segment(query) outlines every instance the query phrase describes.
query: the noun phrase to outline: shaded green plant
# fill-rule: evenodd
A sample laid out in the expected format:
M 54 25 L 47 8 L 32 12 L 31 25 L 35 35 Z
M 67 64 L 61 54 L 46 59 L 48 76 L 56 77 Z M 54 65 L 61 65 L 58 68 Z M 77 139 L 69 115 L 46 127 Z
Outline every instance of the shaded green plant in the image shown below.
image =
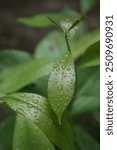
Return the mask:
M 84 18 L 76 19 L 76 13 L 70 11 L 71 17 L 72 19 L 58 23 L 62 15 L 64 16 L 65 12 L 60 14 L 46 15 L 47 16 L 52 16 L 52 18 L 48 17 L 50 21 L 46 20 L 47 19 L 44 15 L 28 18 L 22 18 L 17 21 L 19 21 L 30 26 L 43 27 L 54 24 L 63 32 L 53 32 L 48 35 L 37 45 L 33 56 L 27 53 L 14 50 L 0 52 L 0 58 L 7 58 L 5 59 L 0 59 L 0 99 L 1 105 L 6 105 L 16 112 L 16 116 L 14 134 L 8 131 L 8 135 L 14 138 L 13 139 L 12 150 L 53 150 L 57 149 L 66 150 L 89 150 L 93 149 L 98 150 L 99 146 L 95 135 L 91 135 L 87 132 L 87 128 L 79 122 L 77 122 L 75 118 L 80 118 L 80 115 L 89 113 L 94 120 L 98 123 L 95 113 L 99 115 L 99 44 L 99 32 L 98 30 L 88 33 L 77 40 L 77 37 L 69 44 L 70 37 L 76 32 L 77 26 L 80 28 L 79 22 Z M 11 140 L 8 144 L 8 147 L 4 147 L 6 141 L 0 142 L 0 149 L 6 150 L 11 149 Z M 13 117 L 6 122 L 5 127 L 0 126 L 1 131 L 8 126 Z M 44 22 L 38 21 L 39 17 L 42 21 L 44 17 Z M 95 126 L 91 125 L 90 128 L 95 129 Z M 80 63 L 76 64 L 78 60 Z M 94 81 L 96 85 L 94 87 Z

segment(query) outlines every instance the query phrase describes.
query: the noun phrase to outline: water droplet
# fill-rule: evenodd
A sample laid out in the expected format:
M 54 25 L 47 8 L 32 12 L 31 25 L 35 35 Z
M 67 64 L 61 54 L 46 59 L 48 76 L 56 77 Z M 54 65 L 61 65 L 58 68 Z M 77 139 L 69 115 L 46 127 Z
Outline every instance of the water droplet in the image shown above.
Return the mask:
M 16 111 L 22 114 L 24 114 L 24 112 L 21 108 L 17 108 Z
M 59 71 L 59 68 L 57 66 L 56 71 Z
M 33 105 L 31 104 L 27 104 L 28 109 L 29 108 L 33 108 Z
M 62 66 L 63 71 L 66 67 L 65 64 L 64 66 Z
M 62 61 L 61 59 L 61 63 L 65 63 L 65 62 L 64 58 Z
M 70 71 L 72 69 L 68 67 L 67 70 L 68 71 Z
M 54 68 L 57 68 L 58 66 L 58 64 L 56 64 L 55 63 Z
M 34 104 L 38 104 L 38 100 L 34 100 L 34 102 L 33 100 Z
M 62 90 L 63 86 L 61 85 L 59 85 L 58 88 L 60 90 Z

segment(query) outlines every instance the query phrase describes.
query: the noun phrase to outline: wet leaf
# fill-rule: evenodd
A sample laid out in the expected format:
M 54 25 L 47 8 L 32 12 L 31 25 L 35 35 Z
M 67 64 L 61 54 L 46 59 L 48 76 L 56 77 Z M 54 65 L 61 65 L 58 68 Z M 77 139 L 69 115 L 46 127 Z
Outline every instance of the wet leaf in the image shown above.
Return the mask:
M 66 108 L 69 104 L 71 100 L 74 93 L 75 81 L 75 69 L 74 62 L 72 58 L 71 54 L 69 51 L 61 60 L 56 63 L 55 64 L 51 73 L 50 76 L 48 84 L 48 95 L 50 103 L 54 111 L 58 117 L 59 121 L 61 118 L 62 114 Z
M 17 150 L 15 149 L 22 150 L 54 150 L 54 147 L 50 142 L 44 133 L 31 121 L 22 115 L 18 114 L 17 117 L 15 125 L 14 135 L 13 142 L 13 150 Z
M 63 150 L 72 150 L 73 144 L 72 133 L 68 123 L 65 118 L 62 120 L 62 124 L 60 126 L 55 115 L 51 108 L 49 103 L 47 99 L 43 97 L 36 94 L 20 93 L 15 93 L 17 94 L 12 94 L 4 98 L 4 101 L 15 111 L 25 116 L 38 126 L 46 135 L 51 142 L 55 145 L 59 147 Z

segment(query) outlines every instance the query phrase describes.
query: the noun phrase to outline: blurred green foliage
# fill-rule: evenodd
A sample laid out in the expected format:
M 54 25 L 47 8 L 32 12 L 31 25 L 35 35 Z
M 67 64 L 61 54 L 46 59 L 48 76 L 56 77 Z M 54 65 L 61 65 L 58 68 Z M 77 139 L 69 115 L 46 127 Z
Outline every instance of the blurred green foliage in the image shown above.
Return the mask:
M 99 124 L 99 83 L 100 45 L 99 39 L 100 41 L 99 29 L 95 29 L 94 31 L 89 31 L 87 22 L 85 21 L 79 25 L 79 29 L 76 33 L 76 36 L 70 41 L 71 47 L 71 52 L 76 65 L 76 78 L 77 78 L 74 96 L 72 101 L 65 113 L 62 119 L 61 125 L 59 124 L 55 114 L 53 112 L 48 101 L 46 103 L 45 99 L 48 99 L 47 92 L 48 80 L 54 64 L 64 56 L 67 51 L 67 47 L 65 43 L 65 40 L 61 32 L 57 31 L 52 31 L 40 41 L 39 41 L 35 47 L 34 53 L 30 54 L 26 52 L 15 50 L 8 50 L 0 51 L 0 87 L 1 107 L 3 104 L 2 100 L 14 110 L 16 111 L 17 115 L 16 122 L 12 116 L 11 119 L 8 118 L 0 124 L 0 150 L 52 150 L 57 149 L 66 150 L 99 150 L 99 139 L 97 139 L 91 131 L 87 132 L 85 128 L 90 125 L 86 122 L 85 127 L 82 123 L 82 118 L 81 115 L 84 115 L 86 119 L 89 112 L 94 121 L 95 120 L 96 124 Z M 54 25 L 48 20 L 46 16 L 52 17 L 59 24 L 61 20 L 68 19 L 73 21 L 81 16 L 80 14 L 74 11 L 69 10 L 65 10 L 60 13 L 52 14 L 54 13 L 37 15 L 36 16 L 19 18 L 18 21 L 24 25 L 41 28 L 51 26 Z M 86 12 L 90 10 L 93 5 L 94 5 L 95 1 L 90 0 L 90 2 L 85 0 L 81 0 L 81 6 L 82 12 Z M 34 96 L 31 100 L 28 93 L 34 93 L 42 95 L 47 98 L 38 99 L 38 103 L 32 104 L 32 101 L 36 101 Z M 95 128 L 96 135 L 99 135 L 99 126 L 94 127 L 94 124 L 90 124 L 91 129 Z M 14 92 L 26 92 L 25 96 L 14 94 Z M 81 121 L 81 122 L 73 120 L 76 118 Z M 68 111 L 67 118 L 64 117 Z M 73 144 L 74 140 L 74 148 L 72 148 Z M 28 104 L 28 108 L 25 106 Z M 70 126 L 67 120 L 69 120 Z M 6 107 L 3 109 L 7 109 Z

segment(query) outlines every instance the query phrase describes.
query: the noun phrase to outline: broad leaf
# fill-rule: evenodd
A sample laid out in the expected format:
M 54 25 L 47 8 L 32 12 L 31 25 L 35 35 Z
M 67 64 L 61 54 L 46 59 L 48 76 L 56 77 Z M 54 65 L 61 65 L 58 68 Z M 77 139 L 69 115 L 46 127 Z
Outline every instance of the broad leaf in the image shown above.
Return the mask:
M 71 10 L 65 10 L 65 11 L 58 13 L 51 13 L 41 14 L 30 17 L 23 17 L 18 19 L 18 22 L 25 25 L 33 27 L 41 27 L 39 28 L 44 27 L 51 26 L 55 25 L 49 20 L 47 16 L 51 17 L 52 19 L 59 23 L 61 22 L 59 21 L 66 19 L 66 18 L 69 19 L 74 19 L 75 16 L 75 19 L 78 15 L 77 12 L 75 12 Z
M 54 150 L 54 147 L 53 146 L 48 139 L 44 133 L 31 121 L 22 115 L 18 114 L 17 117 L 15 125 L 14 135 L 13 142 L 13 150 L 17 150 L 15 149 L 22 150 Z
M 0 150 L 11 150 L 12 148 L 12 143 L 13 133 L 14 125 L 15 121 L 14 118 L 10 118 L 12 117 L 8 118 L 5 120 L 3 121 L 5 122 L 0 123 Z
M 22 64 L 16 66 L 11 68 L 7 69 L 0 74 L 0 93 L 8 93 L 18 90 L 28 84 L 37 79 L 41 77 L 49 74 L 51 69 L 52 69 L 53 64 L 52 64 L 50 60 L 45 60 L 41 59 L 39 60 L 35 60 Z
M 71 114 L 74 115 L 83 113 L 89 111 L 97 110 L 99 107 L 100 100 L 99 95 L 100 95 L 99 92 L 100 83 L 99 74 L 99 66 L 95 67 L 93 67 L 81 68 L 77 69 L 77 81 L 76 85 L 77 85 L 75 93 L 76 93 L 75 99 L 71 106 Z
M 15 66 L 15 65 L 26 62 L 32 59 L 31 55 L 28 53 L 22 51 L 14 50 L 10 49 L 12 50 L 8 49 L 10 50 L 6 50 L 0 51 L 0 72 L 5 69 L 9 67 Z
M 67 49 L 64 37 L 61 33 L 57 32 L 53 32 L 51 33 L 50 33 L 40 42 L 39 43 L 36 47 L 34 57 L 40 59 L 38 58 L 43 58 L 47 59 L 50 58 L 54 61 L 56 61 L 57 58 L 59 58 L 64 55 L 67 50 Z
M 89 33 L 88 33 L 73 44 L 71 47 L 73 58 L 75 59 L 84 54 L 86 51 L 88 47 L 97 42 L 100 40 L 100 36 L 98 28 L 97 30 L 93 31 Z
M 61 60 L 56 63 L 55 64 L 51 73 L 50 76 L 48 84 L 48 95 L 50 103 L 54 111 L 58 117 L 59 121 L 60 121 L 62 114 L 66 108 L 69 104 L 71 100 L 74 93 L 75 81 L 75 69 L 74 62 L 72 58 L 71 53 L 67 53 Z
M 56 117 L 51 108 L 47 99 L 41 96 L 35 94 L 21 93 L 15 93 L 17 94 L 12 94 L 4 98 L 4 101 L 15 111 L 25 116 L 37 125 L 46 135 L 52 143 L 59 147 L 63 150 L 72 150 L 73 144 L 73 142 L 71 130 L 67 121 L 65 120 L 67 119 L 63 119 L 62 122 L 61 127 L 59 124 Z
M 98 42 L 94 44 L 89 47 L 85 53 L 80 59 L 80 67 L 82 67 L 95 66 L 100 64 L 100 42 Z
M 99 150 L 99 148 L 100 150 L 99 145 L 94 138 L 79 126 L 75 126 L 74 128 L 75 138 L 77 146 L 77 149 L 82 150 Z

